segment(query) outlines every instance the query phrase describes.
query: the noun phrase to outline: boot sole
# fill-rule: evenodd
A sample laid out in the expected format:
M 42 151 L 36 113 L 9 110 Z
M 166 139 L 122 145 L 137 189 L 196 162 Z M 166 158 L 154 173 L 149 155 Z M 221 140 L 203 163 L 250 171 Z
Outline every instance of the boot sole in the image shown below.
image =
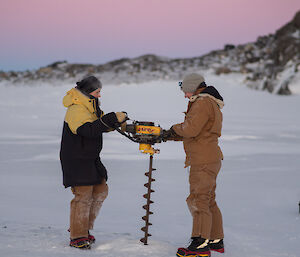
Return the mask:
M 90 240 L 90 242 L 89 240 L 90 244 L 94 244 L 96 240 Z
M 211 249 L 209 250 L 214 251 L 220 253 L 224 253 L 225 252 L 224 248 L 220 248 L 222 249 Z
M 75 245 L 71 245 L 71 244 L 68 246 L 73 247 L 79 249 L 86 250 L 91 249 L 91 247 L 89 243 L 85 244 L 83 244 L 79 246 Z
M 181 257 L 211 257 L 211 255 L 209 254 L 194 254 L 182 255 L 178 253 L 177 252 L 176 256 Z

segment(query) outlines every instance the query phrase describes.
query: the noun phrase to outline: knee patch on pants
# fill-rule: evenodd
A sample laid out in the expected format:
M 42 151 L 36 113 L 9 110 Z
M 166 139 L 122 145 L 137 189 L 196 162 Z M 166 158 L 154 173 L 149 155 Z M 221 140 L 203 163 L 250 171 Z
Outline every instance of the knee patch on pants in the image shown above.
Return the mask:
M 102 184 L 94 186 L 93 197 L 94 201 L 97 201 L 102 202 L 107 198 L 108 194 L 108 186 L 105 182 L 104 184 Z
M 198 213 L 202 211 L 207 211 L 209 208 L 209 201 L 210 199 L 208 195 L 202 194 L 195 194 L 191 193 L 186 200 L 188 206 L 191 213 Z

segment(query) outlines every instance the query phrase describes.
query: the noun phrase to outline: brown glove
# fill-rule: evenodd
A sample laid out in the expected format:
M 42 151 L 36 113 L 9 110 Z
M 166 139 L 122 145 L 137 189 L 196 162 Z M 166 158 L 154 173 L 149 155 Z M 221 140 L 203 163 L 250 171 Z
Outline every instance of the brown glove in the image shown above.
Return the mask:
M 118 121 L 118 122 L 122 124 L 124 122 L 128 119 L 127 114 L 126 112 L 117 112 L 114 114 L 116 114 Z
M 126 121 L 122 123 L 120 127 L 121 127 L 121 131 L 126 132 L 126 128 L 127 124 Z

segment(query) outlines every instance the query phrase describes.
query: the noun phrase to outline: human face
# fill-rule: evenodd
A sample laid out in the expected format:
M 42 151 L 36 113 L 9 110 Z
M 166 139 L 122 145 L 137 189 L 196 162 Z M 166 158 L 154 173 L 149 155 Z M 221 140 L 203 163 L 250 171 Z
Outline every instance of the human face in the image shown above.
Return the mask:
M 90 93 L 90 95 L 94 96 L 96 98 L 100 98 L 101 96 L 100 91 L 102 90 L 99 88 Z
M 189 100 L 192 95 L 193 97 L 193 93 L 187 92 L 185 94 L 185 98 L 189 98 Z

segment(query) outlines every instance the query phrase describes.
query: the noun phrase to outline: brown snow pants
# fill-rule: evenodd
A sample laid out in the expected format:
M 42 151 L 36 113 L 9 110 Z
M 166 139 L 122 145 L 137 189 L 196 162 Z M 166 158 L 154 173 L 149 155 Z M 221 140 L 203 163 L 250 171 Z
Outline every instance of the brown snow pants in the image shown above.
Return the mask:
M 94 222 L 97 216 L 102 205 L 108 194 L 108 186 L 104 180 L 102 184 L 87 186 L 78 186 L 72 187 L 72 191 L 74 195 L 70 205 L 70 238 L 73 239 L 81 237 L 88 237 L 88 231 L 93 229 Z
M 207 239 L 224 239 L 222 219 L 222 215 L 215 200 L 216 179 L 218 174 L 221 167 L 221 160 L 220 162 L 208 164 L 198 165 L 192 165 L 190 171 L 189 179 L 190 187 L 190 194 L 187 199 L 187 204 L 192 215 L 193 219 L 192 237 L 200 237 Z

